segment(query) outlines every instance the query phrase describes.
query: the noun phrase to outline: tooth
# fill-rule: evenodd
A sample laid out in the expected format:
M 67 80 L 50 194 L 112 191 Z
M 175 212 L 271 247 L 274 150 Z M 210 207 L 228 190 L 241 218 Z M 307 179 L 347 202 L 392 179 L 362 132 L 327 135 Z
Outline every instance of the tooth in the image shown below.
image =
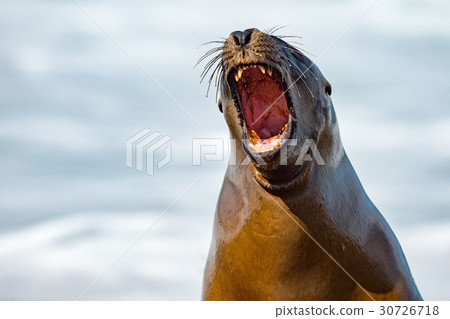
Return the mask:
M 260 139 L 256 132 L 254 130 L 250 130 L 249 134 L 249 138 L 252 143 L 252 144 L 256 145 Z
M 243 71 L 243 69 L 241 66 L 238 70 L 238 78 L 240 79 L 242 75 Z
M 239 80 L 238 74 L 236 72 L 235 74 L 235 81 L 238 82 Z
M 265 67 L 261 65 L 258 65 L 258 67 L 263 74 L 267 73 L 266 72 Z
M 272 75 L 272 68 L 270 67 L 268 67 L 268 73 L 271 77 Z

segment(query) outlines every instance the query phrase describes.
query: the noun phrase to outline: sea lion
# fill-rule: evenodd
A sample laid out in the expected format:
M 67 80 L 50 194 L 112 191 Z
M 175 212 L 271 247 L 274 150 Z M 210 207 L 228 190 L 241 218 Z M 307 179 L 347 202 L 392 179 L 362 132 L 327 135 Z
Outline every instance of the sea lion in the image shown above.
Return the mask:
M 331 96 L 331 86 L 316 65 L 299 50 L 279 37 L 253 29 L 233 32 L 217 50 L 219 54 L 206 66 L 205 73 L 218 61 L 210 81 L 216 72 L 222 109 L 232 139 L 236 140 L 236 151 L 231 155 L 237 159 L 237 164 L 228 166 L 218 201 L 211 245 L 204 273 L 202 299 L 207 300 L 422 300 L 421 296 L 415 284 L 400 245 L 388 224 L 366 194 L 343 148 Z M 307 153 L 303 145 L 309 141 Z

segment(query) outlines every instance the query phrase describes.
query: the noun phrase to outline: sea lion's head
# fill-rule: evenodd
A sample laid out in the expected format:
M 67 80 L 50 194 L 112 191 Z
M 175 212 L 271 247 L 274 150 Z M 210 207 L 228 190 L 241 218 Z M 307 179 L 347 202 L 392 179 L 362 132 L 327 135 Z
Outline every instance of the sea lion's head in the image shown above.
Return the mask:
M 304 161 L 298 156 L 311 156 L 313 150 L 326 158 L 329 154 L 329 147 L 320 147 L 320 143 L 327 143 L 326 131 L 330 131 L 335 121 L 331 98 L 331 86 L 314 63 L 299 50 L 279 37 L 253 29 L 232 32 L 220 48 L 216 49 L 219 53 L 205 68 L 205 73 L 218 61 L 215 71 L 218 75 L 217 82 L 220 92 L 219 109 L 223 112 L 233 139 L 239 141 L 238 145 L 251 160 L 253 174 L 260 184 L 270 189 L 279 189 L 292 184 L 306 176 L 313 165 L 318 165 L 313 161 Z M 319 153 L 323 149 L 326 154 Z M 213 71 L 210 82 L 214 75 Z

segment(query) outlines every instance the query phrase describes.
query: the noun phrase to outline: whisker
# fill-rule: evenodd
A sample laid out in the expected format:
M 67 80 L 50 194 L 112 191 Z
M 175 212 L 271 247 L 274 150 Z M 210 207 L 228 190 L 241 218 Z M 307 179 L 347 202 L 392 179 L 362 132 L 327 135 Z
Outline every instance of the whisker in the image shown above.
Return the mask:
M 296 41 L 289 41 L 289 44 L 293 46 L 292 43 L 294 43 L 301 46 L 304 44 Z
M 211 61 L 218 61 L 216 60 L 221 58 L 221 54 L 220 53 L 218 54 L 209 60 L 209 61 L 204 67 L 204 69 L 208 69 L 210 66 Z M 194 66 L 196 67 L 200 62 L 199 62 Z
M 213 40 L 215 41 L 209 41 L 202 44 L 197 48 L 200 48 L 206 45 L 211 44 L 223 44 L 225 43 L 225 39 L 224 41 Z
M 219 44 L 219 46 L 209 49 L 197 62 L 195 66 L 197 66 L 208 58 L 209 59 L 204 68 L 200 76 L 200 84 L 205 80 L 206 76 L 210 73 L 206 95 L 208 97 L 211 85 L 214 81 L 216 88 L 216 100 L 217 100 L 219 85 L 221 85 L 220 78 L 223 77 L 223 61 L 225 57 L 223 57 L 223 50 L 227 39 L 222 37 L 221 36 L 220 40 L 209 41 L 201 45 L 200 47 L 210 44 Z
M 221 70 L 219 72 L 217 77 L 216 78 L 215 86 L 218 87 L 219 85 L 220 80 L 223 76 L 224 78 L 224 71 L 222 67 Z
M 273 27 L 269 33 L 267 33 L 272 35 L 276 32 L 288 26 L 289 25 L 278 25 L 274 27 Z
M 316 57 L 316 55 L 315 55 L 310 52 L 306 50 L 301 48 L 297 48 L 298 50 L 307 54 L 313 57 Z
M 290 59 L 286 57 L 284 58 L 292 67 L 292 65 L 296 67 L 301 73 L 299 76 L 299 77 L 306 86 L 308 90 L 313 98 L 315 97 L 312 91 L 309 86 L 305 80 L 306 76 L 306 72 L 311 70 L 307 69 L 306 71 L 301 70 L 296 64 L 296 63 L 290 60 Z
M 281 25 L 276 25 L 272 27 L 263 31 L 263 32 L 267 34 L 271 34 L 273 29 L 274 29 L 280 26 Z
M 307 65 L 303 63 L 304 62 L 299 61 L 306 69 L 307 67 L 308 72 L 312 75 L 313 75 L 313 76 L 317 81 L 319 80 L 315 74 L 311 71 L 311 66 L 309 67 L 305 66 Z
M 302 77 L 306 77 L 306 71 L 304 71 L 297 66 L 294 61 L 293 61 L 287 57 L 282 58 L 288 62 L 290 66 L 294 66 L 298 69 L 297 70 L 301 72 L 300 74 Z
M 222 54 L 221 50 L 217 50 L 210 52 L 208 54 L 204 54 L 206 55 L 202 57 L 203 61 L 204 59 L 211 56 L 212 54 L 217 53 L 217 54 L 213 57 L 210 59 L 216 59 L 214 58 L 221 57 L 222 55 Z M 218 53 L 216 52 L 220 52 Z
M 218 74 L 216 78 L 216 84 L 215 82 L 216 92 L 216 102 L 217 102 L 219 90 L 219 86 L 221 90 L 221 87 L 220 82 L 219 82 L 222 77 L 223 79 L 224 74 L 223 73 L 223 67 Z
M 203 72 L 201 74 L 201 81 L 202 83 L 203 79 L 210 70 L 214 65 L 221 57 L 222 56 L 218 55 L 216 57 L 209 61 L 207 65 L 204 68 Z
M 222 46 L 215 47 L 208 50 L 204 55 L 205 56 L 206 54 L 206 56 L 212 53 L 223 49 L 224 48 L 223 44 Z
M 223 47 L 217 47 L 212 49 L 211 49 L 204 54 L 197 62 L 194 67 L 194 68 L 198 65 L 204 60 L 211 55 L 219 51 L 222 51 L 223 49 Z
M 283 40 L 279 40 L 282 41 L 288 47 L 282 47 L 288 49 L 293 53 L 298 53 L 294 51 L 297 50 L 305 53 L 314 57 L 315 57 L 315 55 L 308 51 L 304 49 L 293 45 Z M 298 43 L 298 44 L 303 45 L 302 43 Z
M 310 67 L 308 67 L 302 62 L 298 59 L 298 62 L 302 64 L 306 69 L 306 71 L 301 70 L 297 65 L 295 65 L 295 61 L 290 60 L 290 59 L 286 57 L 286 59 L 288 59 L 288 63 L 289 61 L 292 65 L 293 63 L 297 68 L 298 69 L 303 73 L 305 72 L 309 72 L 317 81 L 318 79 L 314 73 L 310 70 Z M 306 75 L 305 76 L 306 78 Z
M 302 39 L 302 37 L 300 36 L 294 36 L 280 35 L 276 35 L 276 37 L 281 38 L 295 38 Z
M 285 66 L 283 65 L 281 65 L 282 69 L 286 72 L 287 76 L 289 76 L 290 78 L 289 72 Z M 299 91 L 297 90 L 294 91 L 298 91 L 297 92 L 299 99 L 301 99 L 301 95 Z
M 315 97 L 307 81 L 307 73 L 311 75 L 318 80 L 315 74 L 307 66 L 306 60 L 310 59 L 301 53 L 302 52 L 313 55 L 291 43 L 301 46 L 303 44 L 295 41 L 286 42 L 283 38 L 296 38 L 301 39 L 301 36 L 286 36 L 282 35 L 278 36 L 272 35 L 276 32 L 287 26 L 285 25 L 277 25 L 265 31 L 265 33 L 278 40 L 278 44 L 272 48 L 269 41 L 267 45 L 262 47 L 263 51 L 252 53 L 262 58 L 267 65 L 270 62 L 279 64 L 282 69 L 290 79 L 294 68 L 294 74 L 298 74 L 301 80 L 304 84 L 313 98 Z M 200 76 L 200 83 L 204 82 L 208 74 L 209 74 L 206 96 L 209 96 L 209 91 L 213 83 L 216 88 L 216 101 L 220 90 L 222 90 L 225 73 L 224 67 L 232 57 L 229 52 L 224 54 L 224 50 L 226 39 L 222 38 L 224 40 L 207 41 L 198 48 L 211 44 L 219 44 L 219 46 L 211 48 L 198 60 L 194 67 L 208 59 Z M 294 57 L 290 59 L 290 55 L 281 58 L 288 63 L 291 69 L 284 63 L 280 64 L 279 61 L 269 61 L 268 56 L 269 58 L 276 48 L 289 50 Z M 297 92 L 300 99 L 301 97 L 300 92 Z
M 214 77 L 214 76 L 218 69 L 222 67 L 221 63 L 218 63 L 214 70 L 213 71 L 210 78 L 209 77 L 208 84 L 207 92 L 206 96 L 208 97 L 209 91 L 212 81 L 212 80 Z
M 209 72 L 209 71 L 213 70 L 213 72 L 217 69 L 217 65 L 213 64 L 210 65 L 212 66 L 210 66 L 202 72 L 201 76 L 200 83 L 202 83 Z M 217 64 L 220 65 L 220 64 L 221 63 Z
M 198 61 L 196 65 L 197 65 L 205 59 L 212 55 L 213 54 L 217 52 L 221 51 L 221 49 L 213 49 L 215 50 L 211 50 L 211 51 L 204 54 Z
M 288 50 L 294 55 L 299 53 L 297 51 L 305 52 L 304 53 L 309 55 L 314 56 L 313 54 L 303 49 L 290 45 L 289 47 L 283 46 L 279 46 L 279 48 L 289 49 Z
M 291 45 L 289 46 L 281 46 L 280 44 L 279 48 L 282 48 L 287 49 L 293 53 L 296 51 L 294 50 L 300 50 L 300 49 L 296 47 Z

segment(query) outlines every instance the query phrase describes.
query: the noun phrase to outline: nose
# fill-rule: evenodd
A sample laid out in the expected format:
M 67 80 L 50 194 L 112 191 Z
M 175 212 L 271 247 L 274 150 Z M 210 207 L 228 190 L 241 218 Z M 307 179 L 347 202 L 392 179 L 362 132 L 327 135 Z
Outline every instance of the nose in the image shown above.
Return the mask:
M 255 29 L 253 28 L 249 29 L 247 29 L 243 31 L 236 31 L 232 32 L 230 36 L 233 37 L 234 41 L 237 46 L 243 47 L 250 42 L 252 34 L 253 33 Z

